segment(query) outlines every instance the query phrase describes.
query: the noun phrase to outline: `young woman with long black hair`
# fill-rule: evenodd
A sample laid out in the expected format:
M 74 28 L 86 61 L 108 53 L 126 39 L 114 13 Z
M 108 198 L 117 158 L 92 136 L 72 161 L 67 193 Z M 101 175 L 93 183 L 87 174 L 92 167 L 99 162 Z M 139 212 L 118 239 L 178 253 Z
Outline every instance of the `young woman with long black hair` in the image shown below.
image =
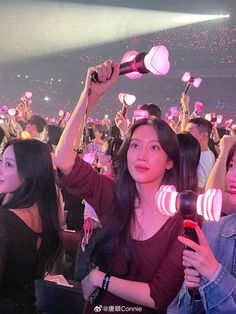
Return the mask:
M 135 122 L 128 132 L 118 155 L 117 164 L 117 177 L 115 181 L 96 172 L 74 152 L 73 145 L 77 136 L 81 136 L 85 114 L 88 114 L 96 102 L 118 79 L 119 65 L 111 59 L 101 65 L 88 70 L 85 88 L 58 145 L 55 157 L 56 164 L 60 170 L 60 178 L 65 187 L 71 192 L 84 198 L 95 210 L 102 224 L 103 235 L 94 250 L 93 261 L 97 267 L 89 273 L 82 282 L 82 287 L 85 299 L 89 298 L 98 287 L 101 291 L 100 295 L 92 305 L 88 304 L 85 313 L 94 313 L 95 306 L 100 306 L 101 311 L 106 311 L 107 307 L 111 306 L 118 312 L 130 307 L 143 313 L 164 313 L 168 305 L 175 296 L 183 281 L 183 267 L 181 261 L 183 246 L 177 241 L 177 235 L 182 233 L 181 217 L 177 215 L 168 219 L 160 214 L 155 204 L 155 195 L 161 184 L 173 184 L 178 188 L 179 149 L 177 136 L 165 122 L 157 118 L 144 119 Z M 97 72 L 100 83 L 93 83 L 90 78 L 93 71 Z
M 0 314 L 31 314 L 36 312 L 34 305 L 35 300 L 34 291 L 34 280 L 43 278 L 46 271 L 51 270 L 56 257 L 59 252 L 61 244 L 59 216 L 59 208 L 52 163 L 50 152 L 47 145 L 37 140 L 12 140 L 5 145 L 0 161 L 0 192 L 1 196 L 0 215 Z

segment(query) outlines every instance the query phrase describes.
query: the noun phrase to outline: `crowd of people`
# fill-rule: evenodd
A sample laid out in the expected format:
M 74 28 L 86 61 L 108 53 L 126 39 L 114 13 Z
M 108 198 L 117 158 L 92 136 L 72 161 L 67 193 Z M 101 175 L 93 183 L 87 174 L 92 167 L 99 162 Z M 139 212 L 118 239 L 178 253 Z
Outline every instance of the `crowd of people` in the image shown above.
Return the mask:
M 0 312 L 4 314 L 19 314 L 40 313 L 41 309 L 36 308 L 34 282 L 51 273 L 62 252 L 62 230 L 65 226 L 65 216 L 67 228 L 81 232 L 81 238 L 76 255 L 74 279 L 81 282 L 86 313 L 113 311 L 120 312 L 130 308 L 133 312 L 152 313 L 210 313 L 234 313 L 236 309 L 235 240 L 236 170 L 236 137 L 233 130 L 220 138 L 215 124 L 199 116 L 191 116 L 189 108 L 190 97 L 184 93 L 180 97 L 182 111 L 178 123 L 162 119 L 161 108 L 154 104 L 145 104 L 138 109 L 144 114 L 129 121 L 123 111 L 118 111 L 112 123 L 106 118 L 103 124 L 95 124 L 88 119 L 94 106 L 102 96 L 114 86 L 119 76 L 119 64 L 112 59 L 108 59 L 103 64 L 89 68 L 83 90 L 77 104 L 65 126 L 48 124 L 44 117 L 32 114 L 28 105 L 18 107 L 26 111 L 16 117 L 6 120 L 0 128 L 1 151 L 0 168 L 0 193 L 1 197 L 0 214 Z M 170 218 L 160 213 L 155 197 L 160 185 L 174 185 L 178 193 L 188 190 L 198 194 L 209 188 L 221 188 L 223 196 L 222 217 L 219 222 L 203 222 L 195 227 L 198 238 L 198 244 L 184 236 L 183 216 L 179 213 Z M 92 82 L 91 74 L 97 72 L 98 82 Z

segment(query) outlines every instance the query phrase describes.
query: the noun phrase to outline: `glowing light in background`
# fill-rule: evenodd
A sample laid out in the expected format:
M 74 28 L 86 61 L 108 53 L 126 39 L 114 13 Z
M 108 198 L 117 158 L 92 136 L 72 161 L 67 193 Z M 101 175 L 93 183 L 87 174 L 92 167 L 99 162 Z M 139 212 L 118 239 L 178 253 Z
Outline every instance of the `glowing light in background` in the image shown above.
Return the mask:
M 68 3 L 42 2 L 33 3 L 16 1 L 10 4 L 1 4 L 1 24 L 0 35 L 1 41 L 0 62 L 8 62 L 12 60 L 18 60 L 38 56 L 53 54 L 62 50 L 67 50 L 100 44 L 107 42 L 111 42 L 137 35 L 145 34 L 189 24 L 221 18 L 226 18 L 230 15 L 209 15 L 189 14 L 127 8 Z

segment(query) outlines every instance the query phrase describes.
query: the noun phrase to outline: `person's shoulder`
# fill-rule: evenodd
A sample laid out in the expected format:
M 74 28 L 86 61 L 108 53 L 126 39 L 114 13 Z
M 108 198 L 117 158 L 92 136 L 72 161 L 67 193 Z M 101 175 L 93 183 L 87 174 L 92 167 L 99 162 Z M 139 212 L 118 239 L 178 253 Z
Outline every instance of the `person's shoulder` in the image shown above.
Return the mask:
M 213 236 L 220 235 L 227 237 L 227 236 L 231 236 L 236 234 L 236 213 L 234 213 L 227 216 L 223 217 L 217 222 L 204 222 L 203 225 L 203 231 L 207 234 L 212 234 Z

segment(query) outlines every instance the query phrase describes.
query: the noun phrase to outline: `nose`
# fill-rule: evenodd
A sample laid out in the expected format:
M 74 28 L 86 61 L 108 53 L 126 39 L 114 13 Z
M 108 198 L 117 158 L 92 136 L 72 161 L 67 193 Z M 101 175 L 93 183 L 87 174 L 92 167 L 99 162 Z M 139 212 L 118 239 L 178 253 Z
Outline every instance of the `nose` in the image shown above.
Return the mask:
M 142 146 L 139 151 L 139 153 L 138 158 L 142 160 L 147 160 L 148 156 L 148 148 L 146 146 Z

